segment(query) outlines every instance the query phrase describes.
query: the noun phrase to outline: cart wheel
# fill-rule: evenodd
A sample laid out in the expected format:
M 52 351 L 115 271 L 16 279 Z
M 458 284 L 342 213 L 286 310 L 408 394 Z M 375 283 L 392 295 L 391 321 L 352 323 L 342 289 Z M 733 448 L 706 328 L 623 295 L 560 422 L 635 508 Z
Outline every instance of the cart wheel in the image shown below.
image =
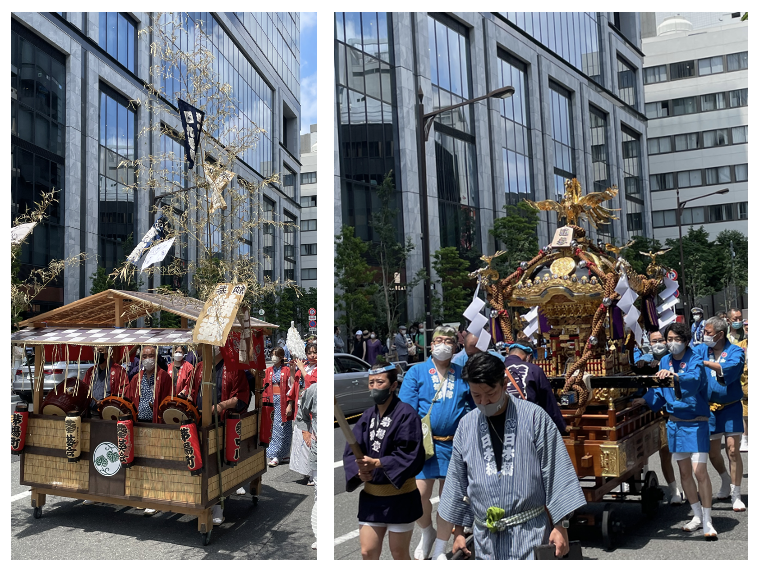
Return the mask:
M 642 476 L 642 471 L 637 477 L 633 476 L 626 482 L 629 486 L 629 494 L 633 495 L 637 494 L 641 494 L 645 487 L 644 481 L 639 480 Z
M 653 471 L 648 471 L 645 476 L 643 488 L 641 495 L 641 507 L 642 511 L 649 519 L 655 517 L 658 511 L 660 502 L 664 495 L 663 491 L 659 488 L 657 474 Z
M 35 507 L 33 511 L 33 515 L 35 519 L 38 519 L 42 517 L 42 507 Z
M 623 530 L 621 522 L 616 519 L 614 509 L 610 503 L 607 503 L 604 507 L 601 520 L 602 536 L 604 545 L 607 550 L 613 550 L 615 547 L 618 540 L 619 536 Z
M 252 498 L 252 502 L 254 505 L 258 505 L 258 497 L 257 495 L 253 495 Z
M 201 533 L 202 545 L 204 546 L 208 546 L 210 542 L 211 538 L 212 531 L 210 530 L 206 533 Z

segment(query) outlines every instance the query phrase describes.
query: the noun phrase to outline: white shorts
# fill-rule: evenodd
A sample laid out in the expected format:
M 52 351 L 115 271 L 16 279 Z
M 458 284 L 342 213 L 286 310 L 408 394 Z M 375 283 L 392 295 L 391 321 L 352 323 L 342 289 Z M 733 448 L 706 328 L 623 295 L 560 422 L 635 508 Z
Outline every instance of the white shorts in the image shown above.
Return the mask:
M 403 533 L 408 532 L 413 530 L 415 522 L 406 523 L 398 524 L 392 524 L 373 522 L 359 522 L 360 527 L 364 526 L 368 526 L 378 528 L 386 528 L 390 532 L 399 533 Z
M 702 463 L 706 464 L 708 459 L 708 453 L 698 453 L 683 452 L 679 453 L 673 453 L 673 460 L 676 462 L 690 457 L 692 463 Z
M 735 437 L 740 436 L 744 433 L 740 432 L 721 432 L 719 433 L 711 434 L 710 436 L 710 440 L 720 440 L 723 436 L 727 438 L 728 437 L 733 436 Z

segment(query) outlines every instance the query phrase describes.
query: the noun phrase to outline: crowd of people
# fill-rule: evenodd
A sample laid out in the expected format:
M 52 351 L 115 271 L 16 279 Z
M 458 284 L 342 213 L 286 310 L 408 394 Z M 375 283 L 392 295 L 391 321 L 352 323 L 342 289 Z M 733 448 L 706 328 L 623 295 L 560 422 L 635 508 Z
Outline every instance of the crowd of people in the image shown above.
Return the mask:
M 352 431 L 365 456 L 360 460 L 347 444 L 343 459 L 347 492 L 363 487 L 359 499 L 360 548 L 364 559 L 378 559 L 387 533 L 393 559 L 410 559 L 413 528 L 417 522 L 423 534 L 411 558 L 444 560 L 452 536 L 452 552 L 470 555 L 465 536 L 473 532 L 473 553 L 479 559 L 529 559 L 538 545 L 554 543 L 557 557 L 568 553 L 568 528 L 571 515 L 586 502 L 562 436 L 567 429 L 553 390 L 542 369 L 532 363 L 537 354 L 533 342 L 524 338 L 499 349 L 479 352 L 474 335 L 439 325 L 433 330 L 427 360 L 413 364 L 405 373 L 382 353 L 373 355 L 368 382 L 374 406 L 363 413 Z M 637 373 L 649 368 L 660 379 L 672 377 L 673 387 L 642 389 L 631 403 L 664 412 L 669 444 L 658 453 L 669 490 L 668 503 L 680 506 L 686 498 L 694 515 L 682 528 L 689 533 L 701 529 L 708 540 L 719 537 L 711 521 L 712 499 L 730 499 L 734 512 L 746 510 L 740 494 L 743 466 L 740 453 L 748 448 L 747 340 L 749 327 L 740 310 L 732 308 L 727 317 L 703 318 L 703 309 L 694 308 L 692 326 L 678 321 L 650 334 L 649 343 L 636 351 L 632 365 Z M 392 342 L 401 361 L 400 349 L 413 351 L 403 327 Z M 708 460 L 720 476 L 722 485 L 714 497 L 707 469 Z M 368 355 L 368 339 L 358 329 L 353 352 Z M 431 498 L 438 481 L 439 509 L 433 514 Z M 673 463 L 677 463 L 682 490 L 677 487 Z

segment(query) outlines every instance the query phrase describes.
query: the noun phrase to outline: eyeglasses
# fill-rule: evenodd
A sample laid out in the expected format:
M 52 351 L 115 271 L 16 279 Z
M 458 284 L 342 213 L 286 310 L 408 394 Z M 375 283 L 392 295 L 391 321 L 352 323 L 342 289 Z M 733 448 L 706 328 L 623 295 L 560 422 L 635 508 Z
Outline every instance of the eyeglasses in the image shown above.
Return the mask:
M 449 337 L 445 337 L 441 336 L 434 339 L 433 342 L 436 344 L 446 343 L 447 344 L 453 345 L 454 343 L 453 339 Z

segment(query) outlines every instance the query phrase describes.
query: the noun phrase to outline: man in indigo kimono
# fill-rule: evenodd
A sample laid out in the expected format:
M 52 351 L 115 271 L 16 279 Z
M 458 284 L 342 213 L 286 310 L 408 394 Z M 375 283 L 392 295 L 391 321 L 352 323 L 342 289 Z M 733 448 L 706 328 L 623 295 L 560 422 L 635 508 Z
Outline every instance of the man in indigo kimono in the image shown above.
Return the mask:
M 398 386 L 396 367 L 380 357 L 369 372 L 369 389 L 376 405 L 363 413 L 353 428 L 355 438 L 365 456 L 358 461 L 348 444 L 343 455 L 347 492 L 353 491 L 364 483 L 364 489 L 360 492 L 358 514 L 362 555 L 364 559 L 379 559 L 385 533 L 389 531 L 389 546 L 394 559 L 410 559 L 409 549 L 415 522 L 424 512 L 414 476 L 424 467 L 425 453 L 422 440 L 421 421 L 416 411 L 409 405 L 400 401 L 396 394 Z
M 463 371 L 463 378 L 468 384 L 477 408 L 462 419 L 455 435 L 452 456 L 438 510 L 439 520 L 456 527 L 453 552 L 463 549 L 466 554 L 463 527 L 474 524 L 474 551 L 477 559 L 532 559 L 534 547 L 550 542 L 555 544 L 557 557 L 568 553 L 568 520 L 572 512 L 586 503 L 580 484 L 556 424 L 540 406 L 513 397 L 507 390 L 508 380 L 503 362 L 487 353 L 479 353 L 468 360 Z M 445 559 L 445 540 L 438 539 L 434 546 L 433 559 Z
M 401 401 L 411 405 L 421 419 L 430 414 L 430 429 L 424 429 L 424 433 L 429 431 L 433 437 L 434 455 L 426 461 L 422 471 L 416 477 L 424 513 L 418 523 L 423 530 L 421 540 L 414 554 L 414 559 L 423 560 L 427 558 L 436 538 L 449 538 L 451 528 L 439 526 L 435 529 L 432 523 L 432 506 L 430 501 L 436 479 L 440 479 L 440 494 L 446 476 L 453 447 L 453 439 L 459 422 L 474 406 L 467 384 L 461 379 L 461 367 L 451 363 L 458 334 L 451 326 L 437 326 L 432 335 L 431 354 L 427 361 L 415 364 L 406 372 L 399 395 Z
M 708 384 L 708 397 L 711 412 L 709 416 L 710 446 L 709 457 L 712 464 L 721 477 L 721 488 L 715 496 L 718 500 L 732 498 L 733 511 L 740 512 L 747 510 L 740 497 L 740 490 L 743 473 L 743 463 L 739 449 L 743 430 L 743 409 L 741 401 L 743 394 L 741 382 L 745 361 L 745 353 L 742 348 L 730 342 L 728 335 L 729 326 L 726 321 L 717 317 L 711 317 L 705 323 L 703 344 L 695 347 L 694 352 L 703 360 Z M 722 456 L 721 445 L 723 435 L 731 473 L 728 473 Z

